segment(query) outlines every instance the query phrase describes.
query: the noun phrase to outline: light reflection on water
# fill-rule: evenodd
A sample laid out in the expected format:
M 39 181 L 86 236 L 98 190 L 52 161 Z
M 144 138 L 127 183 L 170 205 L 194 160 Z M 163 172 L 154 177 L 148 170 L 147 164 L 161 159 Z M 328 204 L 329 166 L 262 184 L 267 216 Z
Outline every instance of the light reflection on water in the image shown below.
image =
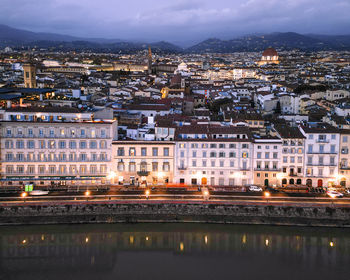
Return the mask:
M 303 228 L 193 224 L 120 224 L 116 225 L 70 225 L 50 226 L 0 227 L 0 279 L 146 279 L 281 279 L 349 279 L 348 266 L 350 262 L 350 229 Z

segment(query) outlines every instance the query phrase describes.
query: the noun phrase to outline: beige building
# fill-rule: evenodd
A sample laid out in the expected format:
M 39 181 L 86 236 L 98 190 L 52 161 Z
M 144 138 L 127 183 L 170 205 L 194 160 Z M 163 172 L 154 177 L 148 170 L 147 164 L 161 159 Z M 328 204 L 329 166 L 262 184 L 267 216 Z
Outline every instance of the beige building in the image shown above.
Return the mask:
M 112 163 L 111 170 L 113 173 L 113 184 L 120 184 L 140 186 L 155 185 L 162 185 L 173 182 L 174 166 L 174 142 L 166 141 L 114 141 L 112 145 Z

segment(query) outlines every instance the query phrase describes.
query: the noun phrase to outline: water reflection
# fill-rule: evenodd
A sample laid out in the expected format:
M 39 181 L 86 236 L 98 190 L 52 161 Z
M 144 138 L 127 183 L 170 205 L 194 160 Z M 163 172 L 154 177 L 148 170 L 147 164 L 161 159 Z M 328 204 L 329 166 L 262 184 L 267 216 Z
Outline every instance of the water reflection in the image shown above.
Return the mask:
M 300 228 L 217 225 L 170 224 L 152 224 L 126 225 L 45 226 L 29 227 L 2 227 L 0 237 L 0 279 L 59 279 L 63 277 L 70 279 L 125 279 L 198 279 L 254 279 L 258 277 L 262 279 L 325 279 L 348 279 L 347 266 L 350 262 L 350 231 L 341 229 Z

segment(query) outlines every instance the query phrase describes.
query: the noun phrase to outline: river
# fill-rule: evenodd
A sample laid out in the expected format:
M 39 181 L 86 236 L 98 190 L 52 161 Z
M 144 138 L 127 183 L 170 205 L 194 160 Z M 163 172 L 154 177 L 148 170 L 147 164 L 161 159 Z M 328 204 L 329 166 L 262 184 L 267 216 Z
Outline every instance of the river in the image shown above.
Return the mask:
M 342 280 L 349 279 L 350 249 L 350 229 L 312 228 L 265 226 L 251 226 L 199 224 L 128 224 L 84 225 L 30 226 L 0 227 L 0 280 L 22 279 L 26 280 L 57 279 L 63 280 L 76 279 L 88 280 L 93 279 L 109 280 L 130 279 L 160 279 L 164 280 L 179 279 L 235 279 L 242 280 L 259 279 L 280 280 L 327 279 Z

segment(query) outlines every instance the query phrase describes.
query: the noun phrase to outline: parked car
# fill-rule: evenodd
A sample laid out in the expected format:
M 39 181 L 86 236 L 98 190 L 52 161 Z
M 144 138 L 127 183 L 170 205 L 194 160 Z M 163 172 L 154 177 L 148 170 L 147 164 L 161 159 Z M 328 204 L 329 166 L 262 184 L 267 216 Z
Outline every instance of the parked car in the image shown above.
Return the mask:
M 346 189 L 345 190 L 345 194 L 350 194 L 350 189 L 348 188 Z
M 29 191 L 29 195 L 34 196 L 39 196 L 46 195 L 50 192 L 49 191 L 39 190 L 34 190 L 30 192 Z
M 326 193 L 329 197 L 334 198 L 340 198 L 344 196 L 342 193 L 336 191 L 330 190 L 329 189 Z
M 264 190 L 262 188 L 255 185 L 250 185 L 252 186 L 249 186 L 248 190 L 251 192 L 261 192 Z

